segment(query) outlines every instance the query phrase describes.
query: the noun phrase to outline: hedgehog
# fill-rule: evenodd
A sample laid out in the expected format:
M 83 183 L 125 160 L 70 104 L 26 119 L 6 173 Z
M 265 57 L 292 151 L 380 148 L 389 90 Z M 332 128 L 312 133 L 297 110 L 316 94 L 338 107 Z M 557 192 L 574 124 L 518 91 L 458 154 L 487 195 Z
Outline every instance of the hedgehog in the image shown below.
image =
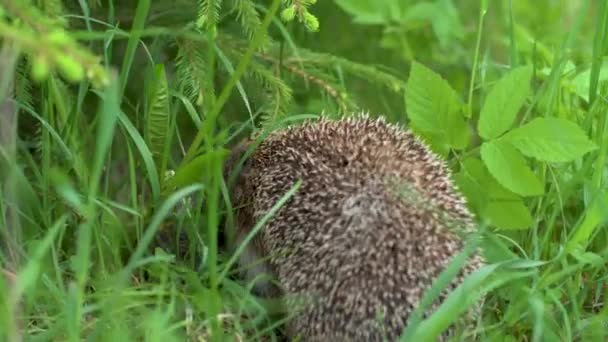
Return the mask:
M 424 292 L 463 248 L 466 236 L 474 231 L 474 218 L 452 181 L 446 164 L 411 132 L 380 117 L 374 119 L 365 113 L 337 120 L 322 118 L 270 133 L 253 151 L 241 167 L 230 193 L 235 213 L 236 242 L 241 243 L 260 219 L 300 180 L 300 187 L 268 221 L 246 246 L 239 261 L 249 280 L 266 273 L 275 280 L 256 285 L 256 294 L 267 297 L 282 297 L 288 308 L 299 308 L 294 318 L 287 323 L 286 334 L 289 339 L 299 337 L 303 341 L 394 341 L 398 339 Z M 431 308 L 435 308 L 465 277 L 484 263 L 480 254 L 476 253 Z M 226 172 L 230 173 L 252 141 L 248 140 L 234 149 L 226 165 Z

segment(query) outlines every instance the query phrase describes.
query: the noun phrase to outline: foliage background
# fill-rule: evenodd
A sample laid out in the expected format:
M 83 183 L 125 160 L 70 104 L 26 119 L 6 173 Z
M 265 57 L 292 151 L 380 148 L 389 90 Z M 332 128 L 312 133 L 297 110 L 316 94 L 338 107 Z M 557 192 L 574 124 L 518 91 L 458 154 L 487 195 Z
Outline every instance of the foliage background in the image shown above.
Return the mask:
M 405 335 L 415 341 L 435 336 L 483 293 L 487 293 L 475 328 L 462 328 L 458 338 L 502 341 L 605 340 L 608 311 L 605 304 L 608 253 L 606 171 L 607 133 L 606 94 L 608 39 L 608 5 L 601 1 L 511 1 L 395 0 L 273 1 L 231 0 L 119 1 L 1 0 L 0 7 L 0 227 L 1 238 L 0 337 L 10 340 L 79 340 L 83 338 L 131 340 L 236 339 L 279 339 L 283 323 L 289 318 L 272 305 L 250 295 L 249 286 L 236 278 L 235 254 L 226 249 L 222 231 L 230 233 L 232 218 L 221 167 L 227 150 L 245 135 L 258 134 L 320 114 L 336 117 L 363 110 L 409 126 L 447 160 L 479 221 L 489 266 L 470 280 L 464 296 L 455 296 L 428 320 L 413 319 Z M 445 279 L 429 290 L 429 299 L 448 283 Z

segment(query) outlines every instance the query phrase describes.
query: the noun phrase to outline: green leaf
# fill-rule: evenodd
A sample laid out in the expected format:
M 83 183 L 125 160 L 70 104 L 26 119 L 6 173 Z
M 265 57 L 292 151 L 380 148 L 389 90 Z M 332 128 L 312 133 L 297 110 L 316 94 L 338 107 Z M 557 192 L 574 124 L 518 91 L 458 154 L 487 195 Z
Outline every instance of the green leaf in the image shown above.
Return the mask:
M 470 204 L 475 208 L 478 213 L 483 213 L 487 205 L 492 201 L 509 201 L 520 200 L 520 196 L 504 188 L 489 172 L 481 160 L 474 158 L 467 158 L 462 164 L 460 172 L 453 176 L 455 180 L 467 198 Z
M 484 187 L 487 190 L 488 180 L 491 182 L 497 183 L 489 174 L 481 161 L 475 158 L 469 158 L 462 163 L 461 170 L 453 176 L 455 183 L 466 198 L 470 208 L 479 215 L 483 212 L 483 210 L 490 199 L 490 191 L 484 191 L 483 192 Z
M 450 44 L 462 39 L 464 36 L 464 30 L 458 14 L 458 10 L 454 6 L 451 0 L 438 0 L 434 2 L 420 2 L 413 4 L 401 5 L 403 15 L 397 17 L 393 16 L 395 20 L 399 22 L 404 29 L 416 29 L 425 24 L 430 24 L 441 48 L 448 48 Z
M 597 267 L 602 267 L 605 265 L 605 261 L 603 257 L 595 253 L 591 252 L 587 252 L 580 248 L 576 248 L 569 252 L 578 262 Z
M 447 159 L 450 151 L 450 147 L 445 141 L 444 137 L 438 134 L 426 133 L 421 138 L 424 143 L 435 153 L 442 157 L 442 158 Z M 414 131 L 418 131 L 413 127 L 412 127 Z
M 535 158 L 541 161 L 550 162 L 567 162 L 576 159 L 598 147 L 590 140 L 579 126 L 569 120 L 557 118 L 536 118 L 528 123 L 510 132 L 504 136 L 504 139 L 520 150 L 524 155 Z
M 502 229 L 523 229 L 529 227 L 532 223 L 532 218 L 530 212 L 521 199 L 521 197 L 506 189 L 492 176 L 482 162 L 482 161 L 476 158 L 468 158 L 462 162 L 461 170 L 454 177 L 456 183 L 463 193 L 474 212 L 483 220 L 487 221 L 492 225 Z
M 506 143 L 497 141 L 482 143 L 481 150 L 481 157 L 493 177 L 502 185 L 506 188 L 522 196 L 533 196 L 540 195 L 544 192 L 543 185 L 528 166 L 523 156 L 512 146 Z
M 156 66 L 155 71 L 155 77 L 149 95 L 149 103 L 146 115 L 146 121 L 145 140 L 152 154 L 161 179 L 164 178 L 164 172 L 166 164 L 167 149 L 169 144 L 170 118 L 169 98 L 167 82 L 164 66 L 161 64 Z
M 494 139 L 502 134 L 510 128 L 530 91 L 530 82 L 532 75 L 532 70 L 531 66 L 526 66 L 513 69 L 497 82 L 489 93 L 482 108 L 478 125 L 479 135 L 486 140 Z
M 389 23 L 394 16 L 400 17 L 401 10 L 398 1 L 393 0 L 387 1 L 352 0 L 336 0 L 335 2 L 340 8 L 354 17 L 354 23 L 376 25 Z
M 467 124 L 461 114 L 462 106 L 457 94 L 445 80 L 431 70 L 414 61 L 406 88 L 406 98 L 408 115 L 413 129 L 425 136 L 441 137 L 444 143 L 456 149 L 464 149 L 468 144 L 469 137 Z
M 202 176 L 206 170 L 208 170 L 213 160 L 219 158 L 223 160 L 228 156 L 229 151 L 224 149 L 219 149 L 219 150 L 208 152 L 198 156 L 177 170 L 174 176 L 166 180 L 163 186 L 163 193 L 168 194 L 176 189 L 190 185 L 201 180 Z
M 437 4 L 432 3 L 428 2 L 419 2 L 408 7 L 406 12 L 401 21 L 402 24 L 406 25 L 417 22 L 432 22 L 439 9 Z
M 454 149 L 459 150 L 464 150 L 468 145 L 470 136 L 469 127 L 467 123 L 462 115 L 461 106 L 458 111 L 454 113 L 449 113 L 447 118 L 446 125 L 444 132 L 446 132 L 446 143 Z
M 465 32 L 461 21 L 459 17 L 459 11 L 455 7 L 451 0 L 438 0 L 434 3 L 436 10 L 431 21 L 433 30 L 442 48 L 448 48 L 450 44 L 463 39 Z
M 470 157 L 463 161 L 462 168 L 459 174 L 471 181 L 479 188 L 474 191 L 481 191 L 481 193 L 487 197 L 487 200 L 497 201 L 514 200 L 520 199 L 520 197 L 516 194 L 503 187 L 489 172 L 481 160 L 477 158 Z
M 439 120 L 446 119 L 449 114 L 459 111 L 459 101 L 456 93 L 445 80 L 433 71 L 418 63 L 413 62 L 406 88 L 406 99 L 408 112 L 408 116 L 414 125 L 421 131 L 438 133 L 445 129 L 441 125 L 446 123 Z
M 589 93 L 591 73 L 591 67 L 579 74 L 571 80 L 572 91 L 583 99 L 588 102 L 589 100 Z M 599 70 L 598 81 L 601 86 L 608 80 L 608 62 L 604 61 Z
M 494 225 L 499 228 L 512 230 L 515 229 L 527 229 L 532 225 L 533 221 L 530 211 L 521 200 L 517 200 L 513 201 L 492 201 L 486 206 L 483 215 L 486 218 Z

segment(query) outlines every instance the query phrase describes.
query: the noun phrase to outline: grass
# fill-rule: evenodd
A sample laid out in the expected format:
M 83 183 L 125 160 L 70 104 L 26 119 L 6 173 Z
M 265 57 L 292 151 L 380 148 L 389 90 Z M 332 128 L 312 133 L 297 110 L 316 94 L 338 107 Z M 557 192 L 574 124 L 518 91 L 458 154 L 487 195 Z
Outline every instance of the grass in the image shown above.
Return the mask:
M 102 65 L 113 66 L 105 86 L 94 85 L 95 79 L 67 82 L 60 66 L 40 82 L 34 82 L 21 55 L 36 56 L 35 45 L 18 45 L 18 31 L 27 43 L 31 32 L 0 19 L 0 36 L 16 44 L 1 43 L 0 62 L 5 67 L 0 79 L 0 265 L 4 277 L 0 277 L 0 340 L 151 340 L 281 340 L 281 327 L 288 319 L 267 302 L 250 294 L 252 285 L 238 280 L 236 260 L 243 246 L 232 253 L 225 248 L 221 229 L 229 229 L 232 218 L 222 167 L 228 148 L 263 122 L 259 132 L 309 118 L 326 108 L 329 115 L 356 102 L 360 107 L 389 112 L 391 120 L 407 121 L 402 112 L 404 69 L 412 63 L 397 52 L 405 43 L 421 64 L 432 65 L 466 101 L 467 121 L 474 135 L 479 111 L 491 88 L 512 65 L 534 66 L 533 88 L 514 126 L 523 125 L 533 118 L 558 117 L 574 122 L 598 148 L 566 163 L 527 161 L 544 186 L 544 194 L 521 199 L 531 214 L 531 224 L 524 229 L 499 229 L 491 222 L 481 222 L 482 244 L 489 265 L 473 276 L 427 321 L 417 314 L 404 334 L 413 340 L 426 340 L 439 333 L 484 293 L 479 321 L 461 332 L 464 340 L 515 341 L 604 341 L 608 336 L 608 255 L 606 165 L 608 129 L 604 58 L 608 52 L 608 7 L 604 2 L 580 1 L 574 12 L 554 14 L 541 5 L 512 4 L 501 12 L 501 5 L 482 1 L 473 8 L 454 2 L 457 12 L 471 25 L 467 38 L 457 42 L 452 59 L 437 54 L 437 43 L 427 44 L 430 29 L 416 35 L 418 27 L 410 27 L 385 49 L 373 38 L 355 33 L 375 54 L 357 53 L 345 48 L 345 59 L 331 48 L 351 40 L 339 27 L 373 36 L 376 28 L 362 29 L 330 2 L 309 7 L 320 20 L 320 32 L 314 36 L 297 23 L 285 24 L 276 19 L 281 2 L 276 0 L 254 5 L 261 13 L 250 38 L 238 40 L 229 28 L 230 24 L 246 25 L 246 15 L 239 20 L 225 13 L 196 30 L 194 22 L 162 23 L 161 18 L 173 18 L 171 6 L 182 12 L 193 12 L 165 2 L 137 1 L 132 8 L 110 1 L 106 7 L 79 0 L 80 7 L 63 9 L 73 26 L 69 35 L 102 57 Z M 179 80 L 179 64 L 168 48 L 187 43 L 204 53 L 187 56 L 204 72 L 195 88 L 192 79 Z M 448 157 L 456 175 L 462 172 L 467 158 L 480 155 L 474 141 L 467 150 L 451 149 Z M 427 293 L 429 301 L 439 293 L 464 260 L 457 260 Z M 288 46 L 260 51 L 270 31 Z M 511 196 L 498 205 L 505 221 L 517 221 L 508 208 Z M 544 36 L 531 28 L 537 20 L 555 35 Z M 582 85 L 575 76 L 590 71 L 581 88 L 587 99 L 572 90 Z M 19 130 L 7 130 L 13 113 L 19 116 Z M 564 31 L 559 16 L 573 18 Z M 388 32 L 395 32 L 394 23 L 379 23 Z M 493 54 L 492 48 L 506 51 L 502 59 Z M 0 3 L 7 12 L 12 1 L 6 0 Z M 288 96 L 292 103 L 271 102 Z M 279 64 L 262 64 L 275 57 Z M 81 51 L 68 44 L 65 51 Z M 127 12 L 128 26 L 120 22 Z M 263 229 L 263 219 L 253 231 Z

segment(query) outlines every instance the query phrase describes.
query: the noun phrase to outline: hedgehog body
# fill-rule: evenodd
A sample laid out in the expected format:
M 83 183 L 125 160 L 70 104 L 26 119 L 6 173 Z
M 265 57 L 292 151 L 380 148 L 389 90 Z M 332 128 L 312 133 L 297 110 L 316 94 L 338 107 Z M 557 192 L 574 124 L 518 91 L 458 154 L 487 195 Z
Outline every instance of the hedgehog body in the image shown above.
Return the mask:
M 324 119 L 272 133 L 259 145 L 243 167 L 232 194 L 236 213 L 237 237 L 242 240 L 259 220 L 301 179 L 301 186 L 250 243 L 241 260 L 244 267 L 260 258 L 268 257 L 268 262 L 250 269 L 250 278 L 262 272 L 269 272 L 277 279 L 281 292 L 289 297 L 305 298 L 308 303 L 289 324 L 287 329 L 289 337 L 302 336 L 304 341 L 396 341 L 424 292 L 463 246 L 462 238 L 454 228 L 458 226 L 470 231 L 473 221 L 464 201 L 454 188 L 445 164 L 411 133 L 385 121 L 357 117 L 336 121 Z M 463 269 L 450 288 L 455 288 L 466 275 L 481 265 L 482 261 L 477 255 Z M 265 285 L 260 292 L 272 296 L 279 294 L 276 289 Z

